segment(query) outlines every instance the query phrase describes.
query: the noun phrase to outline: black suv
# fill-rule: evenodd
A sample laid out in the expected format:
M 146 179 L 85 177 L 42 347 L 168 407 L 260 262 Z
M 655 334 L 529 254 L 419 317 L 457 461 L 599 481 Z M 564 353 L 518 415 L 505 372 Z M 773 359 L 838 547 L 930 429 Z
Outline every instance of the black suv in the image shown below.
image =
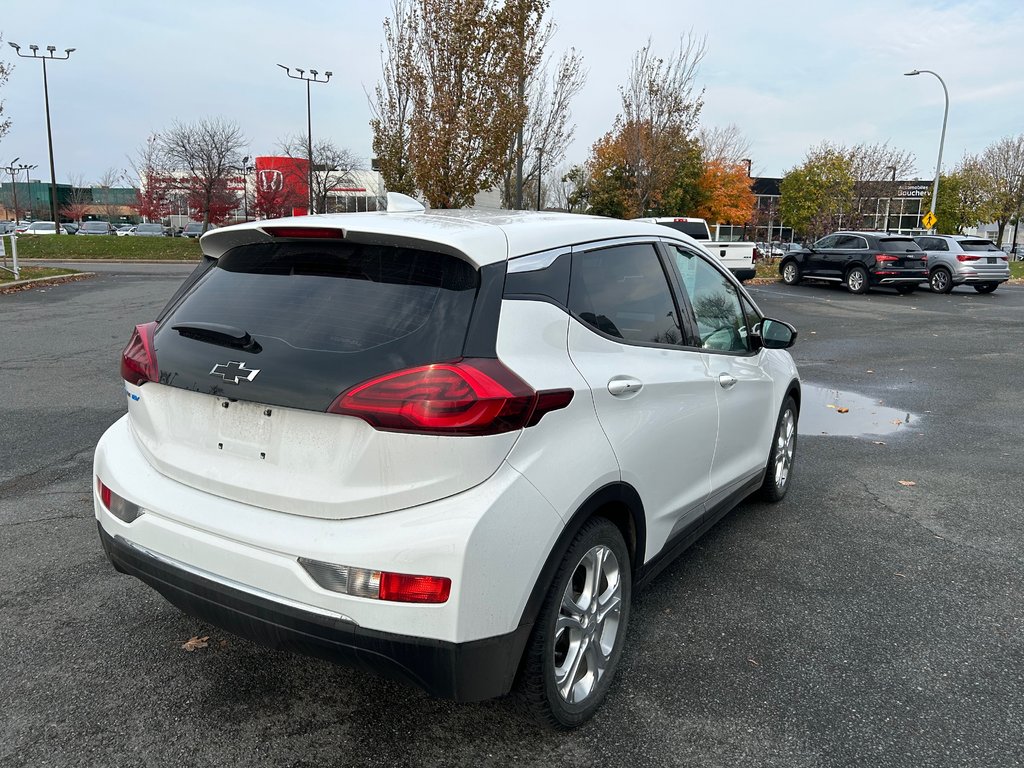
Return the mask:
M 928 278 L 927 257 L 912 237 L 878 232 L 841 231 L 828 235 L 807 248 L 787 254 L 778 267 L 782 280 L 789 285 L 795 285 L 805 279 L 822 280 L 845 284 L 849 291 L 856 294 L 865 293 L 869 287 L 892 286 L 901 294 L 911 293 Z

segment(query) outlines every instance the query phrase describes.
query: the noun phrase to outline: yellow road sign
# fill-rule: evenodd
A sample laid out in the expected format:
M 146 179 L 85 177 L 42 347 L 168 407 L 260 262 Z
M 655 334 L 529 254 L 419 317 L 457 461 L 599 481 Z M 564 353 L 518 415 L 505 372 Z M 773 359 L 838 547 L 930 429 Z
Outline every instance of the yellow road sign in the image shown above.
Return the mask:
M 932 229 L 935 225 L 937 221 L 937 218 L 933 212 L 929 211 L 922 219 L 922 223 L 925 229 Z

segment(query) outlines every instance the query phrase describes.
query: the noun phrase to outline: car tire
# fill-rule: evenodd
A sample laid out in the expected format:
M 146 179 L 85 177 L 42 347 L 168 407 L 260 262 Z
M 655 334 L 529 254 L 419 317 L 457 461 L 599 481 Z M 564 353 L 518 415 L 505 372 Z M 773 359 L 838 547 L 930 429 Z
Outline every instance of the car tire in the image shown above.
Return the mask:
M 801 282 L 802 276 L 799 266 L 792 259 L 783 263 L 780 268 L 781 277 L 783 282 L 788 285 L 795 285 Z
M 983 283 L 979 284 L 975 284 L 974 289 L 979 293 L 985 294 L 994 292 L 998 288 L 998 283 Z
M 600 706 L 607 693 L 624 646 L 630 608 L 632 576 L 629 554 L 620 530 L 606 518 L 593 518 L 584 525 L 573 539 L 551 584 L 528 643 L 516 683 L 517 695 L 523 710 L 546 727 L 562 730 L 575 728 L 589 719 Z
M 858 265 L 853 267 L 847 272 L 846 279 L 846 284 L 849 291 L 854 294 L 863 294 L 867 292 L 868 288 L 868 275 L 866 270 L 862 267 Z
M 932 292 L 942 294 L 949 294 L 953 288 L 953 284 L 951 274 L 947 269 L 941 267 L 932 271 L 929 277 L 929 286 Z
M 916 286 L 910 285 L 900 285 L 896 287 L 896 291 L 901 295 L 907 295 L 911 294 L 916 290 Z
M 798 412 L 795 401 L 791 396 L 787 396 L 780 411 L 768 458 L 765 477 L 760 490 L 760 497 L 769 502 L 777 502 L 783 499 L 790 485 L 796 453 L 798 430 Z

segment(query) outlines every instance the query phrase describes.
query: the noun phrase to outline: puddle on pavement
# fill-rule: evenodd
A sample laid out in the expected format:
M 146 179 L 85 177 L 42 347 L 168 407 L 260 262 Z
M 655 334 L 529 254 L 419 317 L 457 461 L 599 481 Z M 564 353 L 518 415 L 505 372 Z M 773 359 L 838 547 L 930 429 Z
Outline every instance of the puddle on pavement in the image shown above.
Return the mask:
M 825 435 L 834 436 L 877 436 L 890 435 L 913 429 L 918 425 L 919 417 L 915 414 L 881 404 L 878 400 L 854 393 L 804 382 L 801 389 L 802 396 L 798 432 L 805 436 Z

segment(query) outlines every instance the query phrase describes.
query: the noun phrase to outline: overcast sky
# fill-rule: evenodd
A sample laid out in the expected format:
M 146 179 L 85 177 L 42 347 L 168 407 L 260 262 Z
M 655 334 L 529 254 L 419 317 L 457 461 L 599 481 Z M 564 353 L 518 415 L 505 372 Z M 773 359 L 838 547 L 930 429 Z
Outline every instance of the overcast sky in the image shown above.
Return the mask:
M 903 77 L 911 69 L 934 69 L 946 80 L 951 100 L 943 168 L 949 168 L 966 152 L 978 152 L 998 137 L 1024 132 L 1024 0 L 845 0 L 687 2 L 683 0 L 552 0 L 550 14 L 558 26 L 553 49 L 577 48 L 590 71 L 586 87 L 573 104 L 577 138 L 566 161 L 581 162 L 593 142 L 609 129 L 620 107 L 617 86 L 625 80 L 632 54 L 651 37 L 656 52 L 668 56 L 688 29 L 707 37 L 708 51 L 697 80 L 706 89 L 702 125 L 738 125 L 750 141 L 754 175 L 778 176 L 801 161 L 808 147 L 825 139 L 844 144 L 887 141 L 916 155 L 918 176 L 932 178 L 942 121 L 943 93 L 933 76 Z M 9 4 L 0 21 L 4 42 L 0 56 L 16 68 L 0 95 L 12 129 L 0 142 L 0 162 L 38 163 L 32 177 L 49 179 L 41 64 L 16 57 L 6 42 L 77 49 L 70 60 L 48 65 L 57 179 L 64 183 L 77 174 L 94 184 L 108 168 L 130 168 L 129 157 L 150 133 L 180 122 L 218 115 L 237 122 L 250 140 L 250 155 L 277 154 L 279 141 L 288 134 L 306 134 L 305 86 L 286 77 L 276 64 L 335 72 L 329 85 L 312 85 L 313 131 L 368 159 L 372 151 L 366 95 L 379 79 L 382 22 L 391 4 L 385 0 L 311 0 L 292 4 L 260 0 L 195 0 L 115 2 L 111 0 L 37 0 Z

